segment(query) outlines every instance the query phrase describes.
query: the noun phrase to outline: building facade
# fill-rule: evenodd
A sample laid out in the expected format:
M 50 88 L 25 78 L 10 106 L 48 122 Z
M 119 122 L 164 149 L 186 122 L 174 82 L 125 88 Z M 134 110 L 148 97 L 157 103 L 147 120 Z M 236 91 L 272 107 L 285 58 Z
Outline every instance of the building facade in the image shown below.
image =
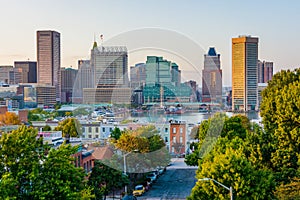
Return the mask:
M 240 36 L 237 38 L 232 38 L 232 111 L 248 111 L 257 109 L 257 94 L 258 72 L 258 68 L 257 64 L 258 60 L 258 38 L 249 36 Z
M 94 77 L 94 71 L 90 64 L 90 60 L 78 60 L 78 70 L 77 75 L 75 80 L 74 85 L 72 92 L 72 102 L 77 103 L 82 103 L 83 101 L 83 88 L 95 88 Z
M 169 137 L 170 141 L 169 144 L 170 148 L 169 149 L 171 154 L 178 155 L 180 155 L 185 154 L 186 150 L 186 135 L 187 127 L 186 122 L 182 121 L 176 121 L 176 120 L 170 122 L 170 128 Z
M 273 62 L 262 61 L 258 60 L 258 83 L 267 83 L 268 81 L 272 79 L 273 75 Z
M 37 80 L 39 84 L 45 84 L 53 86 L 56 88 L 56 101 L 60 101 L 61 95 L 61 82 L 60 84 L 61 78 L 60 69 L 61 61 L 60 38 L 60 33 L 54 31 L 47 30 L 43 31 L 37 31 Z
M 94 71 L 94 85 L 100 88 L 126 87 L 128 87 L 128 57 L 127 48 L 124 46 L 102 46 L 98 47 L 96 43 L 91 51 L 91 57 L 90 64 Z
M 177 64 L 171 62 L 160 57 L 152 56 L 147 56 L 146 67 L 146 83 L 143 89 L 143 98 L 145 103 L 160 102 L 161 104 L 164 102 L 189 102 L 191 94 L 191 88 L 184 84 L 180 83 L 181 79 L 181 73 Z
M 144 63 L 139 63 L 134 66 L 131 66 L 130 69 L 130 86 L 133 90 L 136 89 L 142 89 L 146 82 L 146 64 Z
M 36 91 L 36 97 L 37 105 L 40 106 L 49 107 L 53 107 L 56 103 L 56 90 L 55 86 L 43 85 L 37 85 L 36 87 L 35 85 Z
M 14 64 L 14 84 L 25 83 L 37 83 L 37 62 L 33 61 L 15 61 Z
M 12 79 L 11 74 L 12 71 L 13 73 L 13 66 L 0 66 L 0 84 L 10 84 L 10 79 Z
M 78 70 L 70 68 L 61 68 L 61 102 L 68 102 L 68 103 L 72 102 L 72 95 L 73 89 L 77 74 Z
M 222 72 L 220 64 L 220 54 L 217 54 L 214 47 L 210 47 L 208 53 L 204 55 L 204 68 L 202 71 L 202 102 L 208 102 L 221 103 L 222 101 Z
M 130 104 L 131 100 L 131 89 L 127 87 L 125 88 L 118 87 L 114 88 L 84 88 L 83 91 L 83 103 L 86 104 L 109 103 L 107 104 Z

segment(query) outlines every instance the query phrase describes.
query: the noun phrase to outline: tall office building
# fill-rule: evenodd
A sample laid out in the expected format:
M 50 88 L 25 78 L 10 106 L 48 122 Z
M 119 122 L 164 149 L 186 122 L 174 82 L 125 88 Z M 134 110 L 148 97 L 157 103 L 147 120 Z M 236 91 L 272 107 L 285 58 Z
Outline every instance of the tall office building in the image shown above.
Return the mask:
M 87 104 L 98 103 L 112 103 L 123 104 L 121 103 L 129 104 L 131 100 L 131 89 L 129 88 L 128 71 L 128 57 L 127 48 L 124 46 L 100 46 L 98 47 L 95 41 L 93 47 L 91 51 L 91 55 L 90 64 L 93 71 L 94 88 L 83 88 L 83 103 L 89 103 Z
M 249 36 L 240 36 L 237 38 L 232 38 L 232 110 L 237 111 L 246 111 L 253 110 L 257 109 L 257 94 L 258 72 L 258 64 L 257 66 L 258 58 L 258 38 Z
M 182 83 L 180 83 L 181 79 L 181 72 L 176 64 L 164 59 L 161 57 L 151 56 L 147 56 L 146 67 L 146 84 L 143 90 L 143 97 L 145 102 L 159 102 L 161 103 L 167 101 L 174 102 L 190 102 L 191 88 Z
M 176 63 L 172 63 L 171 68 L 171 81 L 177 88 L 180 85 L 181 81 L 181 71 Z
M 258 83 L 267 83 L 268 81 L 272 79 L 273 75 L 273 62 L 262 61 L 258 60 Z
M 151 56 L 147 56 L 146 67 L 146 84 L 149 85 L 161 84 L 162 85 L 166 84 L 170 84 L 172 79 L 171 74 L 171 62 L 166 60 L 161 57 Z
M 0 84 L 8 84 L 10 83 L 10 79 L 12 79 L 11 74 L 12 71 L 13 73 L 13 66 L 0 66 Z
M 72 95 L 73 89 L 77 74 L 78 70 L 77 69 L 67 68 L 61 68 L 61 102 L 72 102 Z
M 146 79 L 146 64 L 144 63 L 139 63 L 134 66 L 131 66 L 130 69 L 130 87 L 133 89 L 140 89 L 145 85 Z
M 222 101 L 222 71 L 220 65 L 220 54 L 217 54 L 214 47 L 210 47 L 208 53 L 204 55 L 204 68 L 202 71 L 202 101 L 205 102 L 212 102 L 221 103 Z
M 15 84 L 22 83 L 37 83 L 37 62 L 33 61 L 15 61 L 14 64 L 14 78 L 15 78 L 14 82 Z
M 124 46 L 102 46 L 98 47 L 96 42 L 91 51 L 91 57 L 90 64 L 94 71 L 94 81 L 95 85 L 99 88 L 116 87 L 128 87 L 128 57 L 127 48 Z
M 37 31 L 37 75 L 38 83 L 43 84 L 52 85 L 50 86 L 55 86 L 56 90 L 56 100 L 60 102 L 61 94 L 61 85 L 60 80 L 61 82 L 60 67 L 61 62 L 60 41 L 60 33 L 53 31 L 48 30 L 44 31 Z

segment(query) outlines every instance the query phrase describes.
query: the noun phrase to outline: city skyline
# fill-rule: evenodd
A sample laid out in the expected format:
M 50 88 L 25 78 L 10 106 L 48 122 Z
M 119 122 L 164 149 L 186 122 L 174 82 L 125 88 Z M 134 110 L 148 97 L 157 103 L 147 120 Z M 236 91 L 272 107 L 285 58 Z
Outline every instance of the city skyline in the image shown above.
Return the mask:
M 174 31 L 189 38 L 201 46 L 203 51 L 192 56 L 202 57 L 206 50 L 213 45 L 221 55 L 221 60 L 224 76 L 231 77 L 231 38 L 246 34 L 260 38 L 259 59 L 273 61 L 275 73 L 282 69 L 293 68 L 299 66 L 297 55 L 300 49 L 297 34 L 300 28 L 294 25 L 300 17 L 297 11 L 300 7 L 300 3 L 296 1 L 283 2 L 259 1 L 251 1 L 251 3 L 233 1 L 225 2 L 220 1 L 208 2 L 198 2 L 194 1 L 187 3 L 177 1 L 170 6 L 170 1 L 161 2 L 157 1 L 145 2 L 141 4 L 137 1 L 92 1 L 88 3 L 83 3 L 79 1 L 72 1 L 72 8 L 69 1 L 45 1 L 42 5 L 32 1 L 11 1 L 3 3 L 3 11 L 0 15 L 4 20 L 2 25 L 0 57 L 1 65 L 13 65 L 14 61 L 36 60 L 36 50 L 35 31 L 40 30 L 54 30 L 61 33 L 61 46 L 62 50 L 61 67 L 70 67 L 77 68 L 77 62 L 81 59 L 88 59 L 94 35 L 100 43 L 100 34 L 104 34 L 104 42 L 122 33 L 138 29 L 152 27 Z M 129 66 L 146 61 L 146 55 L 129 55 Z M 162 56 L 177 63 L 185 72 L 185 67 L 179 61 L 158 52 L 157 54 L 147 54 L 155 56 Z M 224 80 L 224 85 L 231 85 L 231 78 Z M 203 68 L 203 62 L 197 62 L 199 67 Z M 23 31 L 21 37 L 18 29 Z M 115 12 L 111 13 L 112 7 Z M 156 11 L 158 5 L 160 9 Z M 12 15 L 12 11 L 17 14 Z

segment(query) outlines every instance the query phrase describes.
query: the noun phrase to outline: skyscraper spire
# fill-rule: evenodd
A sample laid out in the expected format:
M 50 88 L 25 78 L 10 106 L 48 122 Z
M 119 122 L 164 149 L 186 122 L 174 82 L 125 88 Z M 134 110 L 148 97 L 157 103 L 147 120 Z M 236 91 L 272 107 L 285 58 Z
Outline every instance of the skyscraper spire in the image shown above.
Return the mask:
M 94 38 L 93 49 L 98 47 L 95 36 L 95 32 L 94 34 Z

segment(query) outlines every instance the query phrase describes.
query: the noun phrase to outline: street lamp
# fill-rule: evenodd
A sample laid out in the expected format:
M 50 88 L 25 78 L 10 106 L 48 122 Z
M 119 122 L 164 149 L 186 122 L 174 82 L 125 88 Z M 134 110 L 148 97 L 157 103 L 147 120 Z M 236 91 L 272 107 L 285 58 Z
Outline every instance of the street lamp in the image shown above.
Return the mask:
M 123 155 L 123 158 L 124 162 L 123 161 L 124 167 L 124 174 L 127 175 L 126 164 L 126 156 L 127 156 L 133 152 L 137 152 L 139 150 L 134 150 L 132 151 L 131 151 Z M 127 185 L 125 185 L 125 191 L 124 191 L 126 195 L 127 193 Z
M 210 181 L 210 180 L 218 184 L 226 189 L 230 191 L 230 200 L 233 200 L 233 190 L 231 186 L 229 187 L 228 187 L 217 181 L 213 179 L 209 178 L 203 178 L 201 179 L 197 179 L 200 181 Z

